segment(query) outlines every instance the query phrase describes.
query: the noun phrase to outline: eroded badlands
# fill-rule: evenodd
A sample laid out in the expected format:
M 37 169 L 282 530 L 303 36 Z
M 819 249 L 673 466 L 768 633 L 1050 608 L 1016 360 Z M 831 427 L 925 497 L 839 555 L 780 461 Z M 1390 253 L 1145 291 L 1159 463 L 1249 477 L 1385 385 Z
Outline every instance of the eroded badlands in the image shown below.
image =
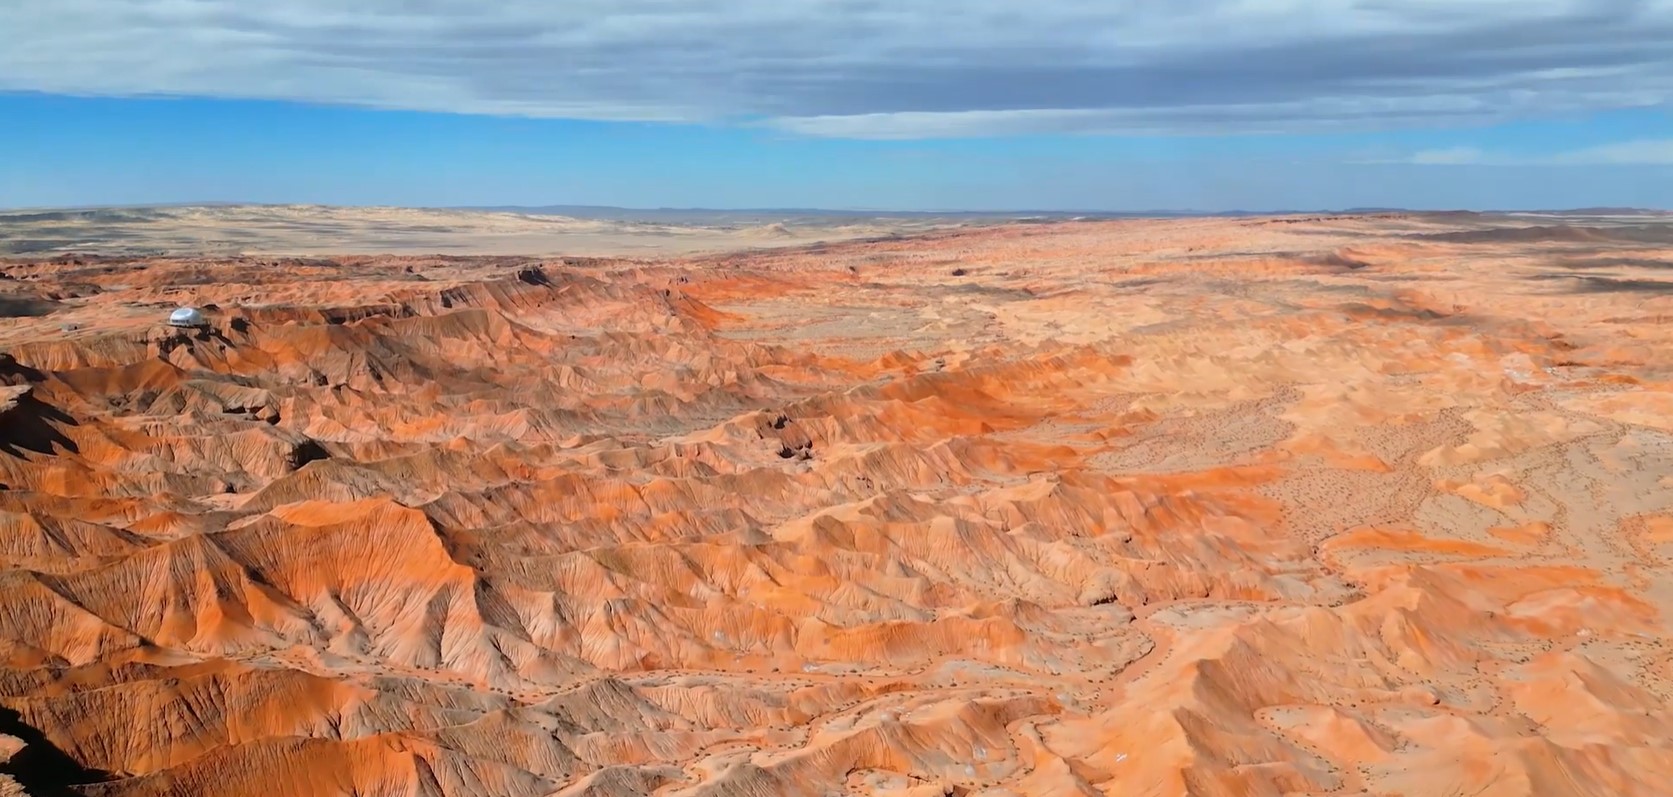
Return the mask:
M 8 260 L 0 269 L 0 675 L 0 794 L 690 796 L 857 795 L 1665 795 L 1673 779 L 1673 570 L 1673 235 L 1665 218 L 1594 228 L 1551 220 L 1520 231 L 1472 216 L 1041 223 L 681 261 L 418 257 Z M 212 328 L 186 333 L 161 324 L 177 304 L 203 306 Z

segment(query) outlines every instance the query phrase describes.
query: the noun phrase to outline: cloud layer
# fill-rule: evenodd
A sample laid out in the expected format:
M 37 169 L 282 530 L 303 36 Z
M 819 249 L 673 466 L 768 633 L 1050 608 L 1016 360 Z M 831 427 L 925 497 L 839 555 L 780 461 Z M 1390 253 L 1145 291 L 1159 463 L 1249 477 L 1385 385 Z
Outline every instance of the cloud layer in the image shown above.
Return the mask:
M 1639 139 L 1533 156 L 1490 152 L 1471 146 L 1419 151 L 1404 159 L 1366 161 L 1373 164 L 1406 164 L 1436 166 L 1650 166 L 1673 165 L 1673 138 L 1660 139 Z
M 747 122 L 803 134 L 860 138 L 905 138 L 1055 132 L 1192 133 L 1293 132 L 1462 123 L 1610 108 L 1668 105 L 1673 98 L 1673 0 L 1031 0 L 497 0 L 263 0 L 22 0 L 0 3 L 0 89 L 117 96 L 156 94 L 295 100 L 414 110 L 612 120 Z

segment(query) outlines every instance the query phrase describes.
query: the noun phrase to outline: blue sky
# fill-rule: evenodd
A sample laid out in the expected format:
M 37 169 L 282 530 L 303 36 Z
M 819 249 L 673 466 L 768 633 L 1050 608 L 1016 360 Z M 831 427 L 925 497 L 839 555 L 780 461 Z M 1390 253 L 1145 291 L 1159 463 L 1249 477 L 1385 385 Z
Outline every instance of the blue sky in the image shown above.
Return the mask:
M 0 207 L 24 207 L 212 201 L 422 205 L 606 204 L 639 207 L 803 207 L 913 209 L 1230 210 L 1399 206 L 1416 208 L 1673 207 L 1673 0 L 1187 0 L 1166 4 L 1081 0 L 1034 0 L 1022 15 L 1010 0 L 799 0 L 622 0 L 566 3 L 369 0 L 348 11 L 324 0 L 58 0 L 0 5 L 0 126 Z

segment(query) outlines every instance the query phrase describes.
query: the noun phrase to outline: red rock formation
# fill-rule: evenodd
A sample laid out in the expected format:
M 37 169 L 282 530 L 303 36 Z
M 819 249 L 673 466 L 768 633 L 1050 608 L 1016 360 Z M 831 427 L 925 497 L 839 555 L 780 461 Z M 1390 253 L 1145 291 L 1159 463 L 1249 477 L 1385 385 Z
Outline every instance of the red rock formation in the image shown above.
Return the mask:
M 194 259 L 11 262 L 7 273 L 53 303 L 0 325 L 0 794 L 179 795 L 982 795 L 1663 794 L 1673 779 L 1673 654 L 1668 648 L 1673 461 L 1667 430 L 1673 292 L 1561 290 L 1548 253 L 1468 235 L 1467 219 L 1340 217 L 1276 225 L 1257 219 L 1023 225 L 686 261 L 538 263 L 506 258 Z M 174 331 L 159 323 L 180 302 L 206 308 L 208 331 Z M 1628 242 L 1583 237 L 1557 245 L 1570 260 Z M 1632 269 L 1673 254 L 1637 243 Z

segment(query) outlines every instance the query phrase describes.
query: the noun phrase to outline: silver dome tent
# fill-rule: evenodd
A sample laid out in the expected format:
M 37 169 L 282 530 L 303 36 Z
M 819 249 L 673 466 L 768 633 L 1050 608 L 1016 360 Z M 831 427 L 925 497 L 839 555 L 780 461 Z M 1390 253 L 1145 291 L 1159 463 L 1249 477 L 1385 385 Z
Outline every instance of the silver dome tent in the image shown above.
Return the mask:
M 172 312 L 168 319 L 169 326 L 183 328 L 198 328 L 207 326 L 208 322 L 201 311 L 193 307 L 180 307 Z

